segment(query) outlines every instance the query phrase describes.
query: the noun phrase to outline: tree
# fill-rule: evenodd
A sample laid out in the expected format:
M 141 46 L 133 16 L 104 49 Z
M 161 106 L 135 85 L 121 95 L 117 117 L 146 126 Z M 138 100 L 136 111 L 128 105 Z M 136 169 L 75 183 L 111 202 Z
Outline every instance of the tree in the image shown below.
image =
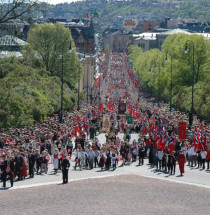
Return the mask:
M 6 4 L 4 0 L 1 0 L 0 9 L 0 23 L 3 23 L 10 20 L 22 17 L 24 15 L 27 13 L 28 13 L 38 4 L 38 0 L 9 0 L 5 1 L 7 2 Z
M 172 66 L 172 106 L 177 109 L 189 112 L 191 108 L 192 82 L 192 68 L 193 50 L 192 41 L 195 49 L 194 52 L 195 65 L 194 86 L 194 108 L 197 115 L 210 121 L 210 113 L 209 109 L 210 99 L 210 88 L 209 84 L 210 80 L 210 41 L 201 36 L 195 35 L 175 34 L 166 38 L 161 50 L 153 49 L 146 52 L 141 52 L 138 47 L 134 47 L 130 46 L 129 51 L 129 57 L 132 61 L 136 72 L 139 76 L 142 87 L 148 92 L 157 97 L 160 95 L 161 99 L 167 102 L 170 98 L 171 76 L 171 64 Z M 184 51 L 187 40 L 189 50 L 187 54 Z M 168 62 L 164 61 L 167 53 L 168 57 Z
M 58 23 L 55 24 L 44 24 L 35 26 L 31 28 L 28 34 L 28 40 L 27 40 L 29 44 L 26 48 L 27 53 L 31 51 L 31 49 L 34 53 L 34 57 L 38 56 L 42 61 L 45 66 L 46 70 L 50 72 L 52 74 L 50 75 L 55 75 L 56 71 L 55 70 L 56 66 L 63 55 L 67 55 L 67 52 L 68 54 L 70 47 L 71 42 L 73 47 L 73 40 L 70 33 L 70 30 L 62 25 Z
M 15 126 L 22 127 L 31 125 L 35 122 L 41 122 L 49 116 L 55 113 L 60 108 L 61 82 L 58 77 L 51 77 L 47 71 L 43 69 L 35 69 L 29 66 L 25 65 L 20 61 L 12 62 L 7 61 L 7 65 L 10 69 L 5 77 L 0 80 L 0 128 L 7 128 Z M 77 97 L 72 90 L 70 90 L 67 84 L 64 84 L 64 109 L 70 109 L 72 108 Z

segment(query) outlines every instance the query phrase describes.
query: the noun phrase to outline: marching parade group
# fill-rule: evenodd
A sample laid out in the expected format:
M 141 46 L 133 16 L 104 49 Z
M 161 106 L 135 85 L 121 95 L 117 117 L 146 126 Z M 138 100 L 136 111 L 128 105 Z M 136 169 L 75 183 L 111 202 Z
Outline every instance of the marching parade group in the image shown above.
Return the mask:
M 100 66 L 101 70 L 101 74 L 96 83 L 96 92 L 101 91 L 96 96 L 100 95 L 99 104 L 90 106 L 80 105 L 80 111 L 64 112 L 64 123 L 59 123 L 59 113 L 49 118 L 40 124 L 35 124 L 31 127 L 21 129 L 17 128 L 12 128 L 8 130 L 2 130 L 0 134 L 0 178 L 3 183 L 3 187 L 6 187 L 6 181 L 10 180 L 12 186 L 14 181 L 24 180 L 27 177 L 33 178 L 35 174 L 40 175 L 49 173 L 48 167 L 53 163 L 54 175 L 61 169 L 63 174 L 63 183 L 68 183 L 68 171 L 70 167 L 70 160 L 75 161 L 74 170 L 81 170 L 99 168 L 103 171 L 108 170 L 114 170 L 119 166 L 129 165 L 135 161 L 139 165 L 143 165 L 146 157 L 150 166 L 166 173 L 172 174 L 176 174 L 176 165 L 178 164 L 181 176 L 183 175 L 185 163 L 188 162 L 189 166 L 196 167 L 209 170 L 210 158 L 210 150 L 209 125 L 204 122 L 200 122 L 195 116 L 193 128 L 187 128 L 185 139 L 179 139 L 179 132 L 178 121 L 187 121 L 186 114 L 178 111 L 170 112 L 167 104 L 160 103 L 160 107 L 150 98 L 145 98 L 143 94 L 139 91 L 139 84 L 135 76 L 129 68 L 127 61 L 127 55 L 120 53 L 111 53 Z M 97 136 L 100 133 L 105 133 L 106 139 L 105 143 L 100 142 Z M 131 141 L 131 136 L 138 133 L 138 138 Z M 118 137 L 119 133 L 123 134 L 123 140 Z

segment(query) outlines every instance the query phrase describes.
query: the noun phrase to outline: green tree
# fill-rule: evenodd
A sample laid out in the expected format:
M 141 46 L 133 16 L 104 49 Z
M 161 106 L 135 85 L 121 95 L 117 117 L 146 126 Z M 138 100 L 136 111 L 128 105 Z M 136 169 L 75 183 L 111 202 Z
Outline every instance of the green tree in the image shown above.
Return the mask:
M 69 29 L 58 23 L 55 24 L 47 24 L 37 25 L 30 29 L 27 41 L 29 44 L 25 51 L 30 50 L 34 51 L 34 56 L 36 56 L 40 57 L 47 71 L 49 71 L 53 76 L 55 73 L 55 68 L 59 60 L 61 59 L 62 55 L 66 55 L 70 48 L 70 46 L 71 42 L 73 46 L 73 40 Z
M 49 72 L 43 69 L 35 69 L 29 66 L 25 65 L 21 62 L 17 61 L 12 63 L 13 67 L 10 66 L 10 70 L 4 78 L 0 79 L 0 128 L 7 128 L 15 126 L 20 127 L 28 126 L 35 122 L 40 122 L 47 118 L 47 116 L 51 115 L 60 109 L 60 105 L 61 87 L 61 82 L 59 78 L 55 76 L 51 77 L 49 74 Z M 67 84 L 64 84 L 64 109 L 69 109 L 73 108 L 76 97 L 75 93 L 69 88 Z
M 172 65 L 172 84 L 173 88 L 172 95 L 172 106 L 183 111 L 190 111 L 191 107 L 192 82 L 193 48 L 192 41 L 194 45 L 194 66 L 195 71 L 194 82 L 194 108 L 197 115 L 203 118 L 210 120 L 210 112 L 208 107 L 210 99 L 210 89 L 209 85 L 210 79 L 210 41 L 203 38 L 204 36 L 180 34 L 175 34 L 168 37 L 167 38 L 164 43 L 161 51 L 156 49 L 145 52 L 138 51 L 139 47 L 129 47 L 129 57 L 133 62 L 134 68 L 140 79 L 142 85 L 144 89 L 157 97 L 159 97 L 168 103 L 170 98 L 171 76 L 171 63 Z M 188 52 L 187 55 L 184 51 L 186 45 L 186 41 L 188 46 Z M 164 61 L 166 54 L 168 57 L 168 62 Z

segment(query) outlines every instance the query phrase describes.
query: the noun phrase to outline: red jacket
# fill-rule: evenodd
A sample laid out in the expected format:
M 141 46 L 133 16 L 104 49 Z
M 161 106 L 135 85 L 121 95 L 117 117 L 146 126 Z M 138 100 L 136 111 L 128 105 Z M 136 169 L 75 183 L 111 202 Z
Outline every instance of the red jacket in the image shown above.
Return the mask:
M 207 152 L 207 154 L 206 159 L 209 160 L 210 160 L 210 148 Z

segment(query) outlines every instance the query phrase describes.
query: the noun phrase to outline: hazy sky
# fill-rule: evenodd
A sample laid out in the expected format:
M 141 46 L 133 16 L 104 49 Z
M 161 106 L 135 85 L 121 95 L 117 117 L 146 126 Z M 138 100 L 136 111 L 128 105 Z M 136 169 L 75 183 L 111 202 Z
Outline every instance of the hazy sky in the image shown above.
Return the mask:
M 81 0 L 41 0 L 51 4 L 56 4 L 66 2 L 70 2 L 68 3 L 72 2 L 79 1 Z

